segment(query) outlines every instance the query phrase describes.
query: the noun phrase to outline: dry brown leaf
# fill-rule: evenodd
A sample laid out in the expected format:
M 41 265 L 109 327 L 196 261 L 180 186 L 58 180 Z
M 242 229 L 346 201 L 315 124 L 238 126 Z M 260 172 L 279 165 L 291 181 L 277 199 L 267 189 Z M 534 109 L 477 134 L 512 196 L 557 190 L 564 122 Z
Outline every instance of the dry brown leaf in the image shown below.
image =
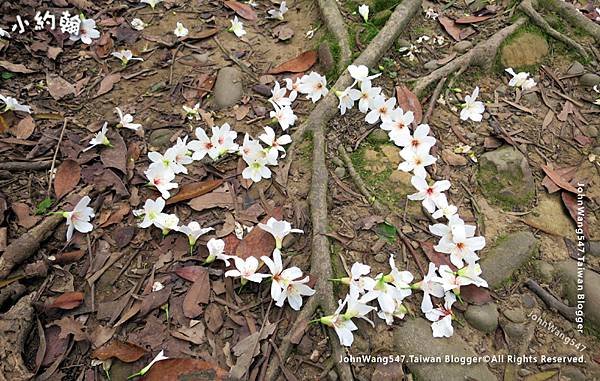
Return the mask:
M 262 256 L 270 256 L 275 246 L 275 241 L 272 235 L 264 230 L 256 227 L 247 235 L 240 242 L 236 249 L 236 256 L 245 259 L 251 256 L 253 256 L 259 259 Z M 280 220 L 283 218 L 283 212 L 281 208 L 275 208 L 273 211 L 273 215 L 265 217 L 261 222 L 265 224 L 270 217 Z
M 148 352 L 137 345 L 128 342 L 124 342 L 117 340 L 113 340 L 108 343 L 93 351 L 92 353 L 92 357 L 103 361 L 114 357 L 126 363 L 136 362 Z
M 421 104 L 415 94 L 409 89 L 404 85 L 400 85 L 396 86 L 396 92 L 397 102 L 404 112 L 411 111 L 413 112 L 415 120 L 414 119 L 415 126 L 421 123 L 423 117 L 422 108 Z
M 227 186 L 221 186 L 211 192 L 195 198 L 189 201 L 188 205 L 193 209 L 197 211 L 201 211 L 217 207 L 226 208 L 233 208 L 233 199 L 231 194 Z
M 12 130 L 12 132 L 16 138 L 23 139 L 28 139 L 32 134 L 36 126 L 35 122 L 31 116 L 27 115 L 26 117 L 19 121 L 19 122 Z
M 84 296 L 83 292 L 67 292 L 57 297 L 53 302 L 48 305 L 49 308 L 56 308 L 66 310 L 70 310 L 75 308 L 82 304 Z
M 17 217 L 19 225 L 27 229 L 28 229 L 36 225 L 40 221 L 40 217 L 30 214 L 30 207 L 24 203 L 19 202 L 11 204 L 11 208 Z
M 120 203 L 117 209 L 111 213 L 109 218 L 99 226 L 103 228 L 104 228 L 114 224 L 120 223 L 123 220 L 124 216 L 128 215 L 131 209 L 131 208 L 128 203 Z
M 285 62 L 274 68 L 269 71 L 268 74 L 277 74 L 287 72 L 297 73 L 306 71 L 312 67 L 316 63 L 318 55 L 317 50 L 311 50 L 305 52 L 294 58 L 290 60 Z
M 125 143 L 123 139 L 120 134 L 116 131 L 112 131 L 107 135 L 113 147 L 107 147 L 102 150 L 100 156 L 101 156 L 101 160 L 105 167 L 117 169 L 123 173 L 127 173 L 127 148 Z
M 58 167 L 55 177 L 54 182 L 54 188 L 56 196 L 59 199 L 68 193 L 75 189 L 81 178 L 81 170 L 80 166 L 77 162 L 73 160 L 67 159 Z
M 250 21 L 255 21 L 258 17 L 255 11 L 250 5 L 238 2 L 239 1 L 230 0 L 224 2 L 224 6 L 225 5 L 236 13 L 243 18 Z
M 541 167 L 548 177 L 557 185 L 561 188 L 572 193 L 577 194 L 577 189 L 568 182 L 561 177 L 558 173 L 548 166 L 546 165 L 542 165 Z
M 1 67 L 6 70 L 11 72 L 24 74 L 35 73 L 36 71 L 29 69 L 22 64 L 15 64 L 4 60 L 0 60 L 0 67 Z
M 198 379 L 200 374 L 203 379 L 215 381 L 223 381 L 228 379 L 228 372 L 217 365 L 203 360 L 187 358 L 174 358 L 160 361 L 154 364 L 145 376 L 143 381 L 177 381 L 187 379 Z
M 440 23 L 451 37 L 457 41 L 461 41 L 461 29 L 456 25 L 455 21 L 445 16 L 439 16 L 438 19 Z
M 98 92 L 97 91 L 96 97 L 107 93 L 113 89 L 114 85 L 120 81 L 121 79 L 121 75 L 119 74 L 109 74 L 100 82 L 100 86 Z
M 167 200 L 166 205 L 170 205 L 181 201 L 185 201 L 190 200 L 208 193 L 214 190 L 223 184 L 223 180 L 219 179 L 214 180 L 207 180 L 183 185 L 178 193 Z
M 205 270 L 199 273 L 197 278 L 189 289 L 184 298 L 182 307 L 185 316 L 189 318 L 194 318 L 202 313 L 203 307 L 199 304 L 207 304 L 210 296 L 210 282 L 207 270 Z
M 74 95 L 76 91 L 74 86 L 70 83 L 61 77 L 47 72 L 46 79 L 47 87 L 50 94 L 55 100 L 59 100 L 63 98 L 68 95 Z

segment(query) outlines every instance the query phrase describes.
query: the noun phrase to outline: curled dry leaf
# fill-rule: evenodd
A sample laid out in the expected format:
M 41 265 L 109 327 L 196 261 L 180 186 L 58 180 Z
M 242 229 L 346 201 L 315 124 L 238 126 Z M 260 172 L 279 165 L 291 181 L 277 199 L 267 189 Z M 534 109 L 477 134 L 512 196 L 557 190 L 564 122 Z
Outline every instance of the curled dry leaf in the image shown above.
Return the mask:
M 438 19 L 440 23 L 444 28 L 447 33 L 454 39 L 457 41 L 461 41 L 461 29 L 456 25 L 455 21 L 445 16 L 439 16 Z
M 317 50 L 311 50 L 305 52 L 294 58 L 290 60 L 285 62 L 274 68 L 269 71 L 268 74 L 277 74 L 287 72 L 298 73 L 306 71 L 312 67 L 316 63 L 318 55 Z
M 49 260 L 51 264 L 63 265 L 76 262 L 80 259 L 85 255 L 85 250 L 75 250 L 77 251 L 72 251 L 64 253 L 60 253 L 49 257 Z
M 404 85 L 400 85 L 396 86 L 396 96 L 398 104 L 403 110 L 404 112 L 408 111 L 412 111 L 414 115 L 416 125 L 420 124 L 422 120 L 423 116 L 422 108 L 421 104 L 415 94 L 409 89 Z
M 24 203 L 19 202 L 11 204 L 11 208 L 17 217 L 19 225 L 27 229 L 28 229 L 34 226 L 39 222 L 40 218 L 39 216 L 35 216 L 31 214 L 31 210 L 29 206 Z
M 35 122 L 31 116 L 27 115 L 26 117 L 19 121 L 19 122 L 12 130 L 12 132 L 16 138 L 21 139 L 27 139 L 31 136 L 35 129 Z
M 546 174 L 556 185 L 565 190 L 576 194 L 578 190 L 555 171 L 553 169 L 546 165 L 542 165 L 541 167 L 542 169 Z
M 93 351 L 92 353 L 92 357 L 103 361 L 112 358 L 116 358 L 126 363 L 136 362 L 148 352 L 137 345 L 128 342 L 124 342 L 117 340 L 113 340 L 108 343 Z
M 251 21 L 255 21 L 258 17 L 256 13 L 250 5 L 242 3 L 233 0 L 229 0 L 224 2 L 224 6 L 225 5 L 232 10 L 241 17 L 247 20 Z
M 212 191 L 217 188 L 223 184 L 223 180 L 219 179 L 213 180 L 207 180 L 183 185 L 178 193 L 171 197 L 166 201 L 166 204 L 169 205 L 182 201 L 190 200 L 208 193 Z
M 67 292 L 57 297 L 53 302 L 48 305 L 49 308 L 56 308 L 66 310 L 70 310 L 75 308 L 82 304 L 85 295 L 81 292 Z
M 228 372 L 217 365 L 203 360 L 187 358 L 174 358 L 156 362 L 144 377 L 144 381 L 177 381 L 187 379 L 201 379 L 217 381 L 223 381 L 228 379 Z
M 584 235 L 588 240 L 590 237 L 588 219 L 586 215 L 583 216 L 583 221 L 578 221 L 578 218 L 581 218 L 581 215 L 578 215 L 578 209 L 581 205 L 578 205 L 578 196 L 568 192 L 562 191 L 561 196 L 562 200 L 576 226 L 581 226 L 583 230 Z
M 4 60 L 0 60 L 0 67 L 10 72 L 24 74 L 34 73 L 37 71 L 29 69 L 22 64 L 15 64 Z
M 63 161 L 57 170 L 54 181 L 54 188 L 56 196 L 59 199 L 70 192 L 76 187 L 79 182 L 81 178 L 81 167 L 76 161 L 68 159 L 68 160 Z
M 100 82 L 100 86 L 98 92 L 96 93 L 96 97 L 107 93 L 113 89 L 114 85 L 120 81 L 121 79 L 121 75 L 119 74 L 109 74 Z

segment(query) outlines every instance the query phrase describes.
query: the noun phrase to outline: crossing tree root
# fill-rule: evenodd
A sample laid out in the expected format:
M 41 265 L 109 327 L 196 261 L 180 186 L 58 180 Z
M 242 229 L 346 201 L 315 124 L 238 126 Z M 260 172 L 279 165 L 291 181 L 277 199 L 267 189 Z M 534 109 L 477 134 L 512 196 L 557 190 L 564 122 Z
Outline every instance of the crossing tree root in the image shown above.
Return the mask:
M 335 0 L 318 0 L 318 3 L 322 17 L 328 29 L 334 36 L 336 41 L 339 45 L 340 49 L 340 56 L 337 65 L 338 70 L 340 73 L 345 70 L 352 57 L 352 52 L 350 46 L 348 32 L 342 15 Z
M 562 42 L 574 49 L 583 57 L 587 59 L 589 58 L 588 52 L 586 51 L 584 47 L 572 39 L 556 30 L 543 18 L 541 14 L 537 12 L 535 8 L 537 5 L 537 0 L 523 0 L 519 5 L 519 9 L 529 16 L 530 20 L 542 29 L 549 35 L 557 40 Z
M 34 294 L 30 294 L 20 299 L 8 312 L 0 316 L 0 343 L 0 380 L 21 381 L 30 380 L 34 377 L 23 361 L 22 354 L 25 342 L 33 324 L 33 318 L 34 310 L 31 304 Z
M 495 58 L 498 50 L 503 41 L 525 23 L 527 19 L 522 16 L 510 25 L 502 29 L 487 39 L 483 40 L 466 53 L 418 80 L 414 85 L 413 92 L 420 98 L 424 95 L 429 86 L 434 84 L 456 72 L 462 73 L 470 66 L 490 67 Z
M 305 122 L 296 130 L 295 137 L 302 136 L 305 131 L 309 130 L 313 132 L 313 151 L 311 187 L 309 197 L 312 227 L 311 262 L 310 273 L 318 280 L 315 285 L 316 293 L 308 300 L 288 332 L 298 332 L 303 330 L 303 326 L 311 319 L 319 306 L 328 314 L 333 313 L 337 307 L 332 285 L 329 280 L 332 276 L 329 243 L 326 236 L 328 225 L 327 198 L 328 180 L 328 174 L 326 166 L 326 149 L 325 126 L 338 112 L 338 99 L 335 93 L 335 89 L 344 89 L 352 84 L 352 79 L 345 69 L 328 95 L 318 103 Z M 354 65 L 363 65 L 372 67 L 391 46 L 421 7 L 421 0 L 405 0 L 398 5 L 386 24 L 358 58 L 354 61 Z M 332 350 L 332 357 L 337 360 L 344 352 L 333 329 L 328 329 Z M 349 364 L 336 361 L 337 370 L 341 380 L 353 380 L 352 373 Z M 278 376 L 280 363 L 277 358 L 273 358 L 266 372 L 265 380 L 272 381 Z M 291 334 L 284 336 L 279 347 L 282 359 L 286 359 L 292 349 Z
M 544 0 L 543 4 L 553 10 L 558 14 L 566 19 L 574 26 L 582 29 L 594 38 L 598 44 L 600 41 L 600 25 L 589 19 L 585 16 L 571 4 L 563 0 Z

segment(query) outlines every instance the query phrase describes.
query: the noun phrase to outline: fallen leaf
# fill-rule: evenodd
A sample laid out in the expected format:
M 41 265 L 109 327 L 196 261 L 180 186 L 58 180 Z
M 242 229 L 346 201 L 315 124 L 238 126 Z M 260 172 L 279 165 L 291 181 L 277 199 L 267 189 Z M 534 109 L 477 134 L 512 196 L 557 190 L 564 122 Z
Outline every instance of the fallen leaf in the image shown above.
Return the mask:
M 461 17 L 455 20 L 455 23 L 460 24 L 469 24 L 482 22 L 487 20 L 493 17 L 493 15 L 486 15 L 484 16 L 469 16 Z
M 580 222 L 583 230 L 584 235 L 588 240 L 590 237 L 589 226 L 588 222 L 587 215 L 583 214 L 583 221 L 578 221 L 578 218 L 582 218 L 578 213 L 579 207 L 583 207 L 583 200 L 581 200 L 581 205 L 578 205 L 577 196 L 571 193 L 563 191 L 561 195 L 562 200 L 576 226 L 580 226 Z
M 131 210 L 131 208 L 128 203 L 120 203 L 118 206 L 117 210 L 113 211 L 108 219 L 99 226 L 103 228 L 104 228 L 114 224 L 120 223 L 123 220 L 124 216 L 128 215 Z
M 219 179 L 213 180 L 207 180 L 183 185 L 180 189 L 178 193 L 171 197 L 167 200 L 166 204 L 169 205 L 182 201 L 190 200 L 208 193 L 214 190 L 223 184 L 223 180 Z
M 189 318 L 194 318 L 201 314 L 203 309 L 199 304 L 207 304 L 210 296 L 210 282 L 208 272 L 205 270 L 200 273 L 184 297 L 182 308 L 185 316 Z
M 436 251 L 433 247 L 433 243 L 429 242 L 420 242 L 420 245 L 429 261 L 433 263 L 438 267 L 441 265 L 446 265 L 450 267 L 454 272 L 457 268 L 451 263 L 447 254 L 440 253 Z
M 121 249 L 128 245 L 131 241 L 133 237 L 136 229 L 132 226 L 120 226 L 115 229 L 111 235 L 116 244 L 119 249 Z
M 182 278 L 186 280 L 191 282 L 195 282 L 207 270 L 201 266 L 195 266 L 191 265 L 193 266 L 188 266 L 180 267 L 175 270 L 175 273 Z
M 63 265 L 76 262 L 84 256 L 86 252 L 83 250 L 77 250 L 75 251 L 71 251 L 69 252 L 56 254 L 48 258 L 52 264 Z
M 560 187 L 565 190 L 576 194 L 577 193 L 577 189 L 568 182 L 562 178 L 559 174 L 552 169 L 546 165 L 542 165 L 541 167 L 542 169 L 546 174 L 554 183 Z
M 18 73 L 25 74 L 34 73 L 37 71 L 29 69 L 22 64 L 15 64 L 4 60 L 0 60 L 0 67 L 1 67 L 6 70 L 14 73 Z
M 210 331 L 215 334 L 220 330 L 223 325 L 224 321 L 221 309 L 216 303 L 210 303 L 207 307 L 204 313 L 204 318 L 207 326 Z
M 230 374 L 233 379 L 241 379 L 251 367 L 250 366 L 254 358 L 260 351 L 260 347 L 259 342 L 267 338 L 274 332 L 276 325 L 267 321 L 261 332 L 260 330 L 239 341 L 232 349 L 234 353 L 238 358 L 236 364 L 230 369 Z
M 48 47 L 48 49 L 46 53 L 48 58 L 53 59 L 51 60 L 56 60 L 59 54 L 63 52 L 63 49 L 59 47 Z
M 566 101 L 561 111 L 557 116 L 557 119 L 563 122 L 567 121 L 569 115 L 573 113 L 574 113 L 574 106 L 571 102 L 567 101 Z
M 108 343 L 93 351 L 92 353 L 92 357 L 103 361 L 114 357 L 125 363 L 129 363 L 137 361 L 147 353 L 144 349 L 134 344 L 117 340 L 113 340 Z
M 279 40 L 284 41 L 288 40 L 294 36 L 294 30 L 286 25 L 285 24 L 281 24 L 273 29 L 272 32 L 273 36 L 279 39 Z
M 113 147 L 107 147 L 101 150 L 101 160 L 105 167 L 113 168 L 117 169 L 123 173 L 127 173 L 127 148 L 125 143 L 118 131 L 113 131 L 107 135 Z
M 470 285 L 460 287 L 460 295 L 463 300 L 469 303 L 477 305 L 482 305 L 492 301 L 492 296 L 488 289 L 482 288 L 476 286 L 472 284 Z
M 225 5 L 236 13 L 243 18 L 250 21 L 255 21 L 258 17 L 256 13 L 250 5 L 242 3 L 233 0 L 229 0 L 224 2 L 224 6 Z
M 457 41 L 461 41 L 461 29 L 456 25 L 455 21 L 445 16 L 439 16 L 438 19 L 440 23 L 451 37 Z
M 264 230 L 256 226 L 251 232 L 242 239 L 236 249 L 236 256 L 245 259 L 251 256 L 255 256 L 258 260 L 262 256 L 270 256 L 275 247 L 275 241 L 272 235 Z M 264 219 L 260 222 L 265 223 L 271 217 L 281 220 L 283 217 L 283 212 L 281 208 L 275 208 L 273 211 L 273 215 L 264 217 Z
M 53 302 L 48 305 L 49 308 L 56 308 L 66 310 L 70 310 L 75 308 L 82 304 L 84 296 L 83 292 L 67 292 L 55 298 Z
M 409 89 L 404 85 L 400 85 L 396 86 L 396 95 L 398 106 L 401 107 L 404 112 L 411 111 L 413 112 L 415 120 L 414 121 L 415 125 L 420 124 L 423 116 L 421 104 L 415 94 Z
M 217 207 L 226 208 L 233 208 L 233 199 L 231 194 L 227 186 L 223 186 L 216 189 L 211 192 L 198 197 L 196 197 L 189 201 L 188 205 L 193 209 L 197 211 L 201 211 Z
M 145 376 L 143 381 L 179 381 L 188 379 L 191 380 L 207 380 L 222 381 L 226 380 L 228 376 L 228 372 L 217 365 L 203 360 L 187 358 L 172 358 L 157 362 L 153 365 Z
M 31 116 L 27 115 L 26 117 L 19 121 L 19 123 L 11 130 L 13 134 L 16 138 L 23 139 L 28 139 L 32 134 L 35 129 L 36 123 Z
M 109 33 L 104 32 L 99 40 L 98 39 L 94 45 L 95 47 L 95 51 L 96 55 L 100 58 L 104 58 L 108 57 L 113 50 L 113 45 L 114 47 L 113 41 Z
M 198 323 L 191 327 L 184 327 L 180 328 L 176 331 L 171 333 L 172 336 L 182 340 L 188 341 L 194 344 L 199 345 L 203 344 L 206 341 L 204 324 L 197 322 Z
M 100 82 L 100 86 L 98 92 L 96 93 L 96 97 L 107 93 L 113 89 L 114 85 L 120 81 L 121 79 L 121 75 L 119 74 L 109 74 Z
M 54 181 L 54 188 L 57 199 L 59 199 L 70 192 L 76 187 L 79 182 L 81 178 L 81 167 L 77 162 L 73 160 L 67 159 L 61 163 L 57 170 Z
M 74 85 L 57 75 L 49 73 L 47 73 L 46 78 L 46 82 L 48 90 L 50 94 L 55 100 L 59 100 L 63 98 L 68 95 L 75 95 L 76 91 Z
M 153 291 L 143 297 L 141 306 L 140 307 L 139 316 L 143 317 L 157 308 L 167 303 L 171 294 L 172 287 L 173 286 L 169 285 L 158 291 Z
M 290 60 L 285 62 L 274 68 L 269 71 L 268 74 L 277 74 L 287 72 L 297 73 L 306 71 L 312 67 L 316 63 L 318 55 L 317 50 L 311 50 L 305 52 L 294 58 Z
M 40 217 L 32 214 L 29 206 L 24 203 L 19 202 L 11 204 L 11 208 L 17 217 L 19 225 L 27 229 L 28 229 L 36 225 L 39 221 Z

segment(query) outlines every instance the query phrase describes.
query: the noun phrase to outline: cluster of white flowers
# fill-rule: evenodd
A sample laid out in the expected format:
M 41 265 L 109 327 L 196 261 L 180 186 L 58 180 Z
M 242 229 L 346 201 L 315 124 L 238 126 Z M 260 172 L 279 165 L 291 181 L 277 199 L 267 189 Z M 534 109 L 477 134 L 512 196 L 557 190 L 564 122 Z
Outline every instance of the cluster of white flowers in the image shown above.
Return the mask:
M 99 145 L 102 145 L 108 147 L 113 147 L 109 140 L 107 136 L 108 132 L 108 124 L 106 121 L 100 131 L 96 133 L 89 143 L 89 147 L 83 150 L 83 152 L 87 151 Z M 123 113 L 119 107 L 115 107 L 115 111 L 118 115 L 120 120 L 116 125 L 117 128 L 125 128 L 133 130 L 138 130 L 141 126 L 141 124 L 133 123 L 133 117 L 131 114 L 127 114 Z
M 536 86 L 536 82 L 533 78 L 529 78 L 530 74 L 527 72 L 520 72 L 517 74 L 512 68 L 508 68 L 504 70 L 512 76 L 509 82 L 509 86 L 514 87 L 520 87 L 524 91 L 530 90 Z
M 358 329 L 351 319 L 360 317 L 373 324 L 365 315 L 376 309 L 378 316 L 391 326 L 395 318 L 403 318 L 409 309 L 402 302 L 414 290 L 423 291 L 422 311 L 432 323 L 433 337 L 447 337 L 453 334 L 452 320 L 453 316 L 452 305 L 460 294 L 460 287 L 471 284 L 481 287 L 487 287 L 487 282 L 480 277 L 481 271 L 476 252 L 485 246 L 485 237 L 475 237 L 475 226 L 466 225 L 457 213 L 457 206 L 449 204 L 445 192 L 452 186 L 448 180 L 428 182 L 426 167 L 435 163 L 437 159 L 429 153 L 437 140 L 429 135 L 430 129 L 427 124 L 418 125 L 411 131 L 410 125 L 414 122 L 414 113 L 396 106 L 396 98 L 386 98 L 381 89 L 372 86 L 371 81 L 377 75 L 369 76 L 368 67 L 351 65 L 347 68 L 355 83 L 342 91 L 336 91 L 341 114 L 352 108 L 357 100 L 359 110 L 366 115 L 364 120 L 370 124 L 381 123 L 381 128 L 388 132 L 390 140 L 401 149 L 399 153 L 403 160 L 397 169 L 414 174 L 410 180 L 417 192 L 408 196 L 410 200 L 421 201 L 424 208 L 436 219 L 445 219 L 447 223 L 438 223 L 428 227 L 433 234 L 441 238 L 435 247 L 438 252 L 448 254 L 457 271 L 443 264 L 438 269 L 434 263 L 429 264 L 428 272 L 421 281 L 413 283 L 414 277 L 409 271 L 398 271 L 392 255 L 389 261 L 391 271 L 387 274 L 380 273 L 373 278 L 369 277 L 370 267 L 360 263 L 352 264 L 350 277 L 336 279 L 349 286 L 349 291 L 344 300 L 340 300 L 338 309 L 331 315 L 316 320 L 335 329 L 342 345 L 349 346 L 353 343 L 353 331 Z M 431 296 L 444 299 L 443 305 L 434 306 Z M 475 102 L 477 91 L 468 101 Z M 377 300 L 377 307 L 367 304 Z

